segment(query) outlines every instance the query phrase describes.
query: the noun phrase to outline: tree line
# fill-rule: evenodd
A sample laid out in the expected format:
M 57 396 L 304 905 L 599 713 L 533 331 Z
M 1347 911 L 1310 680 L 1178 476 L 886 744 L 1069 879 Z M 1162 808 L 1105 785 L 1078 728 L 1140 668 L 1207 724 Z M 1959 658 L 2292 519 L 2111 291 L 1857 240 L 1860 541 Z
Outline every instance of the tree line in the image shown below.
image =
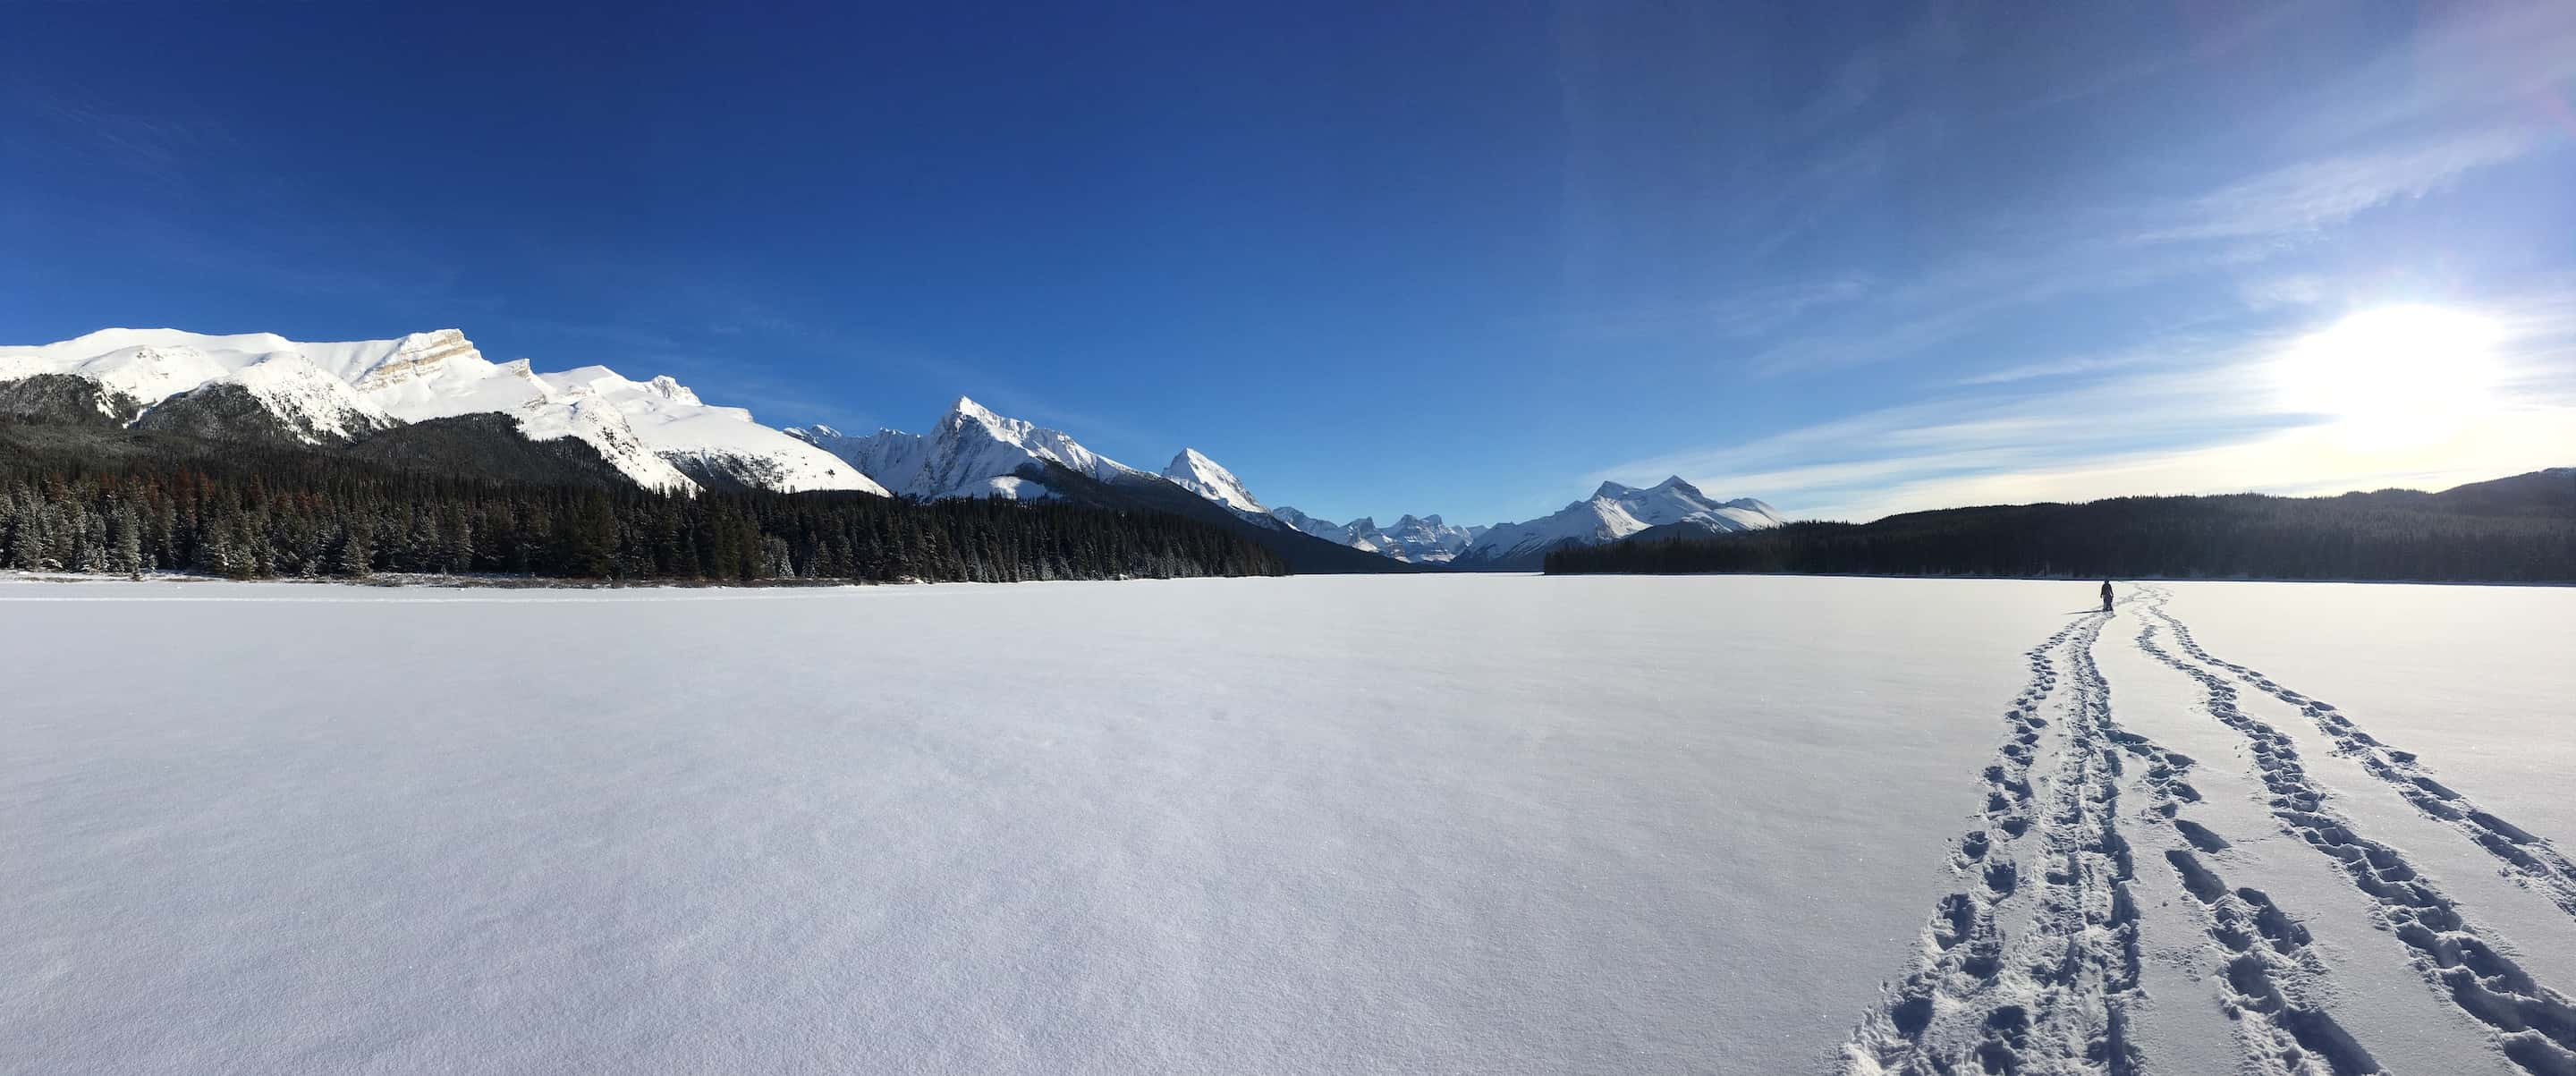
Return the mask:
M 2344 579 L 2402 581 L 2576 582 L 2576 472 L 2545 472 L 2434 494 L 2395 490 L 2308 499 L 2250 495 L 2122 498 L 2086 503 L 1984 507 L 1906 514 L 1864 524 L 1805 522 L 1768 530 L 1719 535 L 1688 535 L 1661 528 L 1622 542 L 1552 551 L 1544 560 L 1547 573 L 1749 573 L 2036 577 Z
M 592 580 L 687 580 L 737 583 L 770 580 L 981 581 L 1286 574 L 1278 558 L 1240 535 L 1176 516 L 1042 502 L 956 501 L 922 503 L 854 493 L 703 492 L 683 496 L 607 486 L 462 477 L 318 453 L 231 443 L 187 454 L 48 452 L 0 437 L 0 568 L 125 575 L 171 570 L 236 578 L 364 577 L 377 573 L 482 573 Z

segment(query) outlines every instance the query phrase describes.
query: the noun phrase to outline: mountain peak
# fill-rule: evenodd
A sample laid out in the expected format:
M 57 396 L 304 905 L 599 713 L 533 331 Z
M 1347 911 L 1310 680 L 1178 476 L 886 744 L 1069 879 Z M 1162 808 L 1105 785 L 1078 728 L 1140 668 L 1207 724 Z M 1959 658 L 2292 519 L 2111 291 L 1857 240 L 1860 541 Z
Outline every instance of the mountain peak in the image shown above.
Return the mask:
M 1614 481 L 1603 481 L 1591 497 L 1594 499 L 1607 499 L 1616 500 L 1637 491 L 1633 488 Z
M 1163 477 L 1207 499 L 1241 512 L 1259 514 L 1267 511 L 1231 471 L 1194 448 L 1183 448 L 1162 472 Z
M 657 375 L 647 384 L 651 391 L 664 398 L 677 403 L 703 406 L 702 402 L 692 390 L 681 384 L 671 375 Z
M 948 413 L 952 417 L 972 420 L 987 425 L 997 425 L 1003 421 L 1000 416 L 974 401 L 969 397 L 961 395 L 954 401 Z
M 1031 464 L 1055 463 L 1102 482 L 1138 473 L 1124 465 L 1096 454 L 1063 432 L 998 414 L 962 394 L 926 435 L 885 428 L 863 438 L 823 433 L 829 427 L 808 427 L 809 438 L 825 438 L 825 449 L 899 494 L 927 499 L 1004 496 L 1021 499 L 1051 495 L 1041 483 L 1022 481 L 1021 470 Z

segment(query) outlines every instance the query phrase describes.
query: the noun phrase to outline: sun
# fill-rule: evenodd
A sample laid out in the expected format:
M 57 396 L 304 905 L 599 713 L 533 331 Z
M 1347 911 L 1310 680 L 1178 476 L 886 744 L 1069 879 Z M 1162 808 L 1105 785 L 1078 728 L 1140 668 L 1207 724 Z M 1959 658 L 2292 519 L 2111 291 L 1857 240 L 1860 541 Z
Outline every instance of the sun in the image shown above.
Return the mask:
M 2495 324 L 2471 312 L 2412 304 L 2359 312 L 2297 342 L 2274 366 L 2286 409 L 2300 413 L 2328 416 L 2354 434 L 2383 439 L 2442 436 L 2492 410 L 2496 376 L 2495 347 L 2499 334 Z

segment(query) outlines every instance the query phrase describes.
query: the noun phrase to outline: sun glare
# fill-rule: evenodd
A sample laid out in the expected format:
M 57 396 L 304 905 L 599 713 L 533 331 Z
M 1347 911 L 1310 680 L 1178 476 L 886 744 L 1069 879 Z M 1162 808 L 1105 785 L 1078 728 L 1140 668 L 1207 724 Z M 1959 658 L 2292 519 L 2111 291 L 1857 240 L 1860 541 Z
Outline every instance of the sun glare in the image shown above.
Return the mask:
M 2354 435 L 2385 441 L 2444 436 L 2492 409 L 2496 367 L 2493 350 L 2499 334 L 2493 324 L 2471 313 L 2428 306 L 2397 306 L 2354 314 L 2296 343 L 2277 364 L 2276 372 L 2286 405 L 2293 411 L 2330 416 Z

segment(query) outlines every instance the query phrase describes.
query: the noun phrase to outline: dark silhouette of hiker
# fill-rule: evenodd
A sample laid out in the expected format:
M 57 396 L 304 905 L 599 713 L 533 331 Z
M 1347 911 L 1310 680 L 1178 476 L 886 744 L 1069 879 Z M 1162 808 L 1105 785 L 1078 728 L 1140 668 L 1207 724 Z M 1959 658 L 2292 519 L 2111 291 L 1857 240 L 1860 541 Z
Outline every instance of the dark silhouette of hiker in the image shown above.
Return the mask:
M 2102 612 L 2109 612 L 2113 609 L 2114 594 L 2111 583 L 2106 580 L 2101 586 Z

